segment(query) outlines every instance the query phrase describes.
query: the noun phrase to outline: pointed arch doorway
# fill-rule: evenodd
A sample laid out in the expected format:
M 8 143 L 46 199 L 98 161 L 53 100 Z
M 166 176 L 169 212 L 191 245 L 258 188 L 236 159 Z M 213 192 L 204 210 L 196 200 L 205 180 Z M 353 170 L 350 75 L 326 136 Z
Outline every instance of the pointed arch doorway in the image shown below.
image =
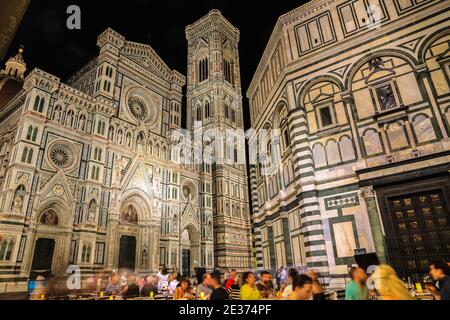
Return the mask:
M 188 276 L 195 274 L 194 267 L 200 267 L 200 237 L 197 230 L 191 224 L 185 228 L 181 234 L 181 239 L 180 243 L 181 247 L 181 271 L 183 275 Z
M 119 262 L 118 264 L 119 272 L 126 271 L 133 272 L 134 274 L 136 267 L 136 243 L 137 245 L 136 237 L 132 236 L 127 236 L 123 235 L 120 240 L 119 255 Z

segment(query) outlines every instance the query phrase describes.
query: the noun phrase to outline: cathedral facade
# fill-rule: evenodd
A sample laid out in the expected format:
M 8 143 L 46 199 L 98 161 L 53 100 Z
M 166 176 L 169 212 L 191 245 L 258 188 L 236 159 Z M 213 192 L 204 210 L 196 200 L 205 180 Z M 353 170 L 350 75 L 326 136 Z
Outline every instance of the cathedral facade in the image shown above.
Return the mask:
M 156 273 L 161 266 L 176 268 L 185 274 L 194 274 L 194 267 L 232 267 L 243 270 L 251 266 L 251 243 L 245 162 L 240 165 L 236 156 L 237 139 L 226 139 L 229 126 L 237 132 L 243 128 L 238 49 L 239 33 L 218 11 L 211 11 L 208 15 L 186 28 L 188 48 L 187 130 L 182 130 L 182 89 L 186 83 L 186 76 L 170 69 L 149 45 L 133 42 L 111 29 L 104 31 L 98 38 L 99 54 L 66 82 L 42 70 L 34 69 L 24 77 L 25 67 L 21 52 L 9 61 L 2 75 L 5 84 L 10 78 L 22 83 L 21 91 L 0 109 L 0 291 L 24 291 L 31 272 L 45 272 L 58 276 L 67 276 L 69 265 L 79 267 L 83 276 L 120 269 L 127 269 L 138 274 Z M 207 126 L 204 134 L 199 134 L 198 126 Z
M 355 263 L 355 254 L 376 253 L 380 261 L 390 263 L 402 277 L 417 277 L 427 271 L 429 261 L 436 259 L 450 260 L 450 218 L 449 214 L 450 188 L 449 162 L 450 146 L 450 31 L 448 23 L 449 1 L 379 0 L 314 0 L 280 17 L 271 36 L 247 93 L 250 103 L 252 134 L 249 141 L 251 167 L 250 171 L 257 263 L 259 268 L 271 269 L 286 265 L 319 270 L 321 279 L 332 287 L 344 287 L 349 267 Z

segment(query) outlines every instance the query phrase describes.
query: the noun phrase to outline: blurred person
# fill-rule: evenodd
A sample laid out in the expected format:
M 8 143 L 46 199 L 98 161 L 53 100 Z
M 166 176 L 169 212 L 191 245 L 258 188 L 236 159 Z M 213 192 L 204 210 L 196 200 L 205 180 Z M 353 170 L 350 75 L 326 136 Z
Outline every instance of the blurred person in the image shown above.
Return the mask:
M 450 300 L 450 267 L 445 262 L 441 261 L 434 261 L 429 264 L 429 273 L 433 279 L 433 280 L 438 281 L 438 289 L 436 286 L 428 284 L 426 286 L 436 300 Z
M 275 292 L 273 283 L 272 279 L 272 275 L 269 271 L 265 270 L 260 273 L 260 280 L 258 284 L 256 285 L 258 290 L 260 291 L 262 298 L 267 299 L 276 297 L 275 296 Z
M 220 272 L 214 272 L 211 274 L 212 286 L 212 292 L 210 296 L 210 300 L 229 300 L 229 295 L 226 289 L 223 288 L 221 281 L 221 276 Z
M 122 289 L 122 290 L 127 286 L 128 282 L 128 273 L 127 271 L 123 271 L 120 278 L 120 282 Z
M 146 296 L 146 284 L 147 286 L 146 279 L 144 278 L 139 278 L 137 281 L 139 292 L 139 296 Z
M 158 279 L 158 291 L 161 292 L 166 292 L 169 284 L 169 277 L 168 272 L 166 267 L 165 266 L 161 268 L 157 275 Z
M 301 274 L 303 275 L 297 275 L 294 280 L 292 286 L 293 286 L 293 290 L 289 297 L 289 300 L 311 300 L 313 296 L 313 283 L 314 281 L 309 276 L 305 275 Z
M 124 287 L 122 291 L 122 295 L 124 299 L 131 298 L 139 296 L 139 287 L 137 283 L 136 277 L 132 275 L 126 280 L 128 281 L 126 286 Z
M 178 271 L 178 273 L 173 272 L 170 276 L 169 279 L 169 284 L 168 288 L 169 294 L 173 295 L 174 291 L 178 285 L 180 281 L 181 275 Z
M 368 277 L 365 271 L 362 268 L 354 267 L 350 269 L 349 274 L 352 280 L 347 284 L 345 292 L 345 300 L 368 300 L 368 292 L 367 281 Z
M 316 300 L 324 300 L 325 298 L 323 286 L 320 283 L 318 279 L 318 273 L 314 270 L 310 270 L 306 272 L 306 275 L 311 279 L 313 283 L 312 285 L 313 299 Z
M 249 272 L 245 272 L 242 277 L 243 284 L 240 289 L 241 297 L 242 300 L 261 300 L 262 298 L 260 291 L 258 289 L 255 284 L 256 282 L 256 277 L 254 273 L 250 271 Z
M 147 277 L 145 286 L 143 290 L 142 291 L 142 295 L 145 296 L 149 296 L 153 291 L 153 295 L 156 296 L 158 292 L 158 279 L 156 275 L 152 275 L 154 276 L 149 276 Z
M 198 286 L 197 284 L 197 294 L 201 295 L 203 293 L 205 298 L 208 299 L 210 295 L 212 292 L 212 278 L 210 273 L 205 273 L 202 277 L 202 284 L 201 282 Z
M 174 295 L 174 300 L 188 300 L 192 299 L 192 292 L 191 283 L 189 279 L 185 278 L 183 278 L 180 282 L 179 286 L 175 288 Z
M 112 276 L 106 288 L 106 291 L 107 295 L 116 295 L 120 294 L 122 290 L 121 285 L 121 278 L 117 275 L 113 275 L 115 276 Z
M 378 265 L 374 273 L 370 277 L 374 284 L 376 290 L 379 295 L 381 300 L 414 300 L 406 287 L 404 282 L 398 277 L 394 269 L 388 265 Z
M 287 298 L 288 300 L 290 295 L 293 291 L 293 283 L 297 276 L 298 276 L 298 271 L 294 268 L 290 268 L 287 274 L 287 285 L 284 289 L 282 295 L 282 299 L 286 300 Z
M 278 288 L 279 290 L 281 285 L 286 283 L 287 279 L 287 271 L 285 267 L 283 266 L 281 266 L 280 277 L 280 286 L 279 284 Z
M 227 290 L 234 284 L 235 284 L 236 279 L 237 275 L 237 273 L 235 269 L 232 269 L 230 273 L 230 275 L 229 279 L 225 281 L 225 289 L 227 289 Z
M 47 292 L 46 289 L 46 281 L 45 277 L 41 275 L 37 275 L 35 280 L 32 280 L 34 281 L 30 283 L 30 292 L 31 290 L 30 296 L 30 300 L 42 300 L 44 296 L 45 297 Z
M 242 279 L 242 274 L 240 273 L 238 273 L 235 278 L 235 280 L 233 284 L 227 289 L 229 296 L 230 300 L 241 300 L 241 296 L 240 291 Z

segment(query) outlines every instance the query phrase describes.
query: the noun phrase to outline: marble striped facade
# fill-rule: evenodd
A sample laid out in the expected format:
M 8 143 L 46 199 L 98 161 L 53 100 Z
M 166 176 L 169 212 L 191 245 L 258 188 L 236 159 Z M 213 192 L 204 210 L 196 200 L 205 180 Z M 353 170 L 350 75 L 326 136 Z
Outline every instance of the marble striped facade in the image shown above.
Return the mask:
M 343 286 L 348 264 L 353 264 L 354 250 L 363 248 L 369 252 L 377 252 L 381 260 L 386 260 L 386 249 L 383 239 L 385 222 L 380 207 L 382 185 L 403 180 L 416 174 L 426 180 L 436 171 L 448 179 L 449 123 L 449 54 L 448 1 L 402 1 L 398 0 L 356 1 L 326 1 L 316 0 L 308 3 L 282 16 L 278 20 L 247 93 L 250 103 L 251 125 L 255 132 L 249 140 L 249 147 L 259 149 L 250 170 L 257 268 L 274 268 L 284 265 L 313 268 L 320 272 L 325 282 L 334 287 Z M 274 161 L 279 161 L 278 166 L 267 174 L 259 174 L 260 166 L 264 168 Z M 379 15 L 370 14 L 371 4 L 380 9 Z M 384 89 L 389 90 L 389 99 L 380 100 Z M 286 173 L 292 163 L 294 176 Z M 271 135 L 277 130 L 281 133 L 278 137 Z M 289 137 L 285 139 L 283 132 L 287 130 Z M 270 162 L 273 154 L 280 156 Z

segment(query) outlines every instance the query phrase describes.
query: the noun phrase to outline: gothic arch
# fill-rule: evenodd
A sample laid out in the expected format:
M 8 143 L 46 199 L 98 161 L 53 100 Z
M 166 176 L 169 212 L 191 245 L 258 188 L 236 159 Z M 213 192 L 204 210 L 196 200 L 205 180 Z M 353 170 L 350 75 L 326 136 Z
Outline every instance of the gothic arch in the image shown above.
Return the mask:
M 73 223 L 73 218 L 70 213 L 71 213 L 71 209 L 63 202 L 56 199 L 52 199 L 41 204 L 39 208 L 36 212 L 33 219 L 36 225 L 42 225 L 41 220 L 43 215 L 47 213 L 49 210 L 53 210 L 56 214 L 58 219 L 57 227 L 63 227 L 70 228 Z
M 134 189 L 126 190 L 122 195 L 122 199 L 124 199 L 121 204 L 120 208 L 120 212 L 129 205 L 133 205 L 137 211 L 138 217 L 138 224 L 142 224 L 144 221 L 148 221 L 155 217 L 155 213 L 153 212 L 152 201 L 145 192 L 139 189 Z

